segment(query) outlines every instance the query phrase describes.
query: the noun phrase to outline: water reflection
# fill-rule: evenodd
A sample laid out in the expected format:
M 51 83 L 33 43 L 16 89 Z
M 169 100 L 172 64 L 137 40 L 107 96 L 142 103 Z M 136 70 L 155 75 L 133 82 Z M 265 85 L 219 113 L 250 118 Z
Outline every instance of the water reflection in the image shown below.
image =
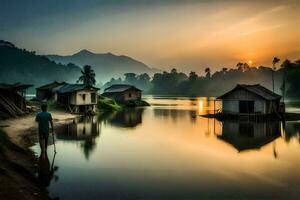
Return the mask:
M 77 119 L 57 131 L 57 149 L 56 164 L 60 168 L 53 173 L 51 163 L 42 157 L 43 169 L 39 173 L 46 176 L 45 183 L 55 179 L 55 175 L 59 175 L 59 181 L 52 181 L 48 189 L 52 197 L 57 196 L 61 199 L 164 199 L 225 199 L 278 199 L 297 199 L 300 192 L 296 186 L 300 184 L 300 174 L 298 169 L 300 164 L 299 149 L 299 135 L 300 127 L 299 122 L 289 122 L 282 126 L 279 122 L 254 123 L 222 122 L 211 119 L 200 117 L 200 114 L 212 112 L 214 103 L 207 98 L 186 98 L 160 99 L 150 100 L 156 105 L 143 109 L 128 109 L 120 112 L 104 113 L 98 116 Z
M 300 123 L 298 122 L 285 122 L 287 123 L 283 123 L 283 126 L 284 132 L 283 136 L 286 142 L 290 142 L 293 138 L 297 139 L 300 145 Z
M 127 128 L 134 128 L 141 124 L 142 122 L 142 117 L 144 110 L 144 108 L 128 108 L 118 112 L 103 113 L 103 114 L 99 116 L 101 119 L 103 121 L 110 124 L 111 125 L 116 127 Z
M 54 178 L 55 181 L 58 181 L 58 176 L 54 174 L 58 169 L 58 167 L 54 165 L 55 161 L 55 158 L 56 154 L 54 154 L 53 158 L 51 163 L 50 163 L 47 152 L 45 151 L 43 152 L 41 152 L 38 162 L 38 179 L 40 183 L 43 187 L 47 187 L 49 186 L 52 179 Z
M 192 98 L 186 97 L 151 97 L 151 96 L 146 98 L 146 99 L 149 103 L 157 108 L 164 109 L 172 109 L 176 111 L 181 110 L 191 110 L 195 111 L 197 115 L 212 114 L 215 108 L 216 110 L 220 108 L 221 104 L 218 100 L 214 103 L 215 98 L 213 97 L 196 97 Z
M 277 138 L 281 136 L 281 129 L 280 122 L 259 122 L 261 123 L 253 122 L 238 122 L 224 121 L 222 124 L 222 134 L 217 136 L 217 138 L 222 140 L 230 144 L 240 152 L 242 151 L 254 149 L 259 149 L 263 146 L 273 141 Z M 274 153 L 275 158 L 277 153 Z
M 96 138 L 100 135 L 101 129 L 101 123 L 99 123 L 99 118 L 96 116 L 83 116 L 73 120 L 73 121 L 60 127 L 56 132 L 56 137 L 58 140 L 69 141 L 80 141 L 80 147 L 81 147 L 86 158 L 87 159 L 89 159 L 90 155 L 93 151 L 95 148 L 97 144 L 97 142 Z

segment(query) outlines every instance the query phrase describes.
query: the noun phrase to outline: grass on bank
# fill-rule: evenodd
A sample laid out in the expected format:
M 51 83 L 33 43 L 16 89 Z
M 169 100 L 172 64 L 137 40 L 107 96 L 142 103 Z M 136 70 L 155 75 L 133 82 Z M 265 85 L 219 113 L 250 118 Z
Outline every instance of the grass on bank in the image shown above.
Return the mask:
M 143 100 L 138 100 L 140 101 L 130 101 L 126 102 L 123 106 L 128 107 L 140 107 L 149 106 L 151 105 L 147 102 Z
M 114 100 L 110 98 L 100 95 L 98 99 L 98 105 L 97 105 L 99 110 L 108 111 L 117 111 L 121 110 L 126 107 L 137 107 L 150 106 L 150 104 L 145 101 L 142 100 L 138 101 L 129 101 L 124 104 L 119 104 Z
M 97 106 L 99 110 L 110 111 L 117 111 L 122 109 L 122 106 L 118 104 L 112 99 L 105 97 L 101 95 L 100 95 L 98 99 L 98 101 Z

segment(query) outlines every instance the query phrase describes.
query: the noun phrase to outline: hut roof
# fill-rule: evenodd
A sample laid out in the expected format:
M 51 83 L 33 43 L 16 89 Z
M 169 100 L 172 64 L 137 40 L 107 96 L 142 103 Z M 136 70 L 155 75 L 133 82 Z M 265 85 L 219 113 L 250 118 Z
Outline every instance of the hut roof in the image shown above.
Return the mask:
M 218 99 L 222 99 L 226 97 L 226 96 L 239 89 L 242 89 L 247 90 L 247 91 L 257 95 L 267 100 L 277 100 L 281 98 L 282 96 L 279 95 L 260 85 L 261 84 L 250 85 L 242 84 L 238 84 L 235 88 L 224 94 L 216 98 Z
M 64 82 L 60 82 L 54 81 L 54 82 L 41 86 L 35 89 L 42 90 L 50 90 L 62 85 L 67 84 Z
M 132 85 L 122 84 L 117 84 L 113 85 L 105 89 L 104 93 L 116 93 L 123 92 L 129 89 L 133 89 L 141 91 L 141 90 Z
M 84 84 L 66 84 L 59 86 L 53 89 L 54 92 L 63 93 L 69 93 L 82 90 L 88 89 L 99 90 L 99 88 L 98 88 Z
M 27 84 L 15 83 L 17 84 L 9 84 L 1 83 L 0 85 L 0 89 L 11 90 L 15 91 L 19 91 L 27 89 L 30 87 L 34 86 L 33 85 Z

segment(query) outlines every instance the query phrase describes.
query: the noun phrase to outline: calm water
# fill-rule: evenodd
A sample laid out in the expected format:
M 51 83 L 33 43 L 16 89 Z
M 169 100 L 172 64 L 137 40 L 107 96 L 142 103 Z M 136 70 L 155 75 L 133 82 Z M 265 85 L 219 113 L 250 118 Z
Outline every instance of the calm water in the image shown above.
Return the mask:
M 150 98 L 146 99 L 153 106 L 143 109 L 133 109 L 117 113 L 111 113 L 89 118 L 79 118 L 57 131 L 56 139 L 57 153 L 52 166 L 53 159 L 52 146 L 48 150 L 49 161 L 41 161 L 39 174 L 44 184 L 48 186 L 51 197 L 58 197 L 62 200 L 69 199 L 196 199 L 300 199 L 300 122 L 291 122 L 284 124 L 278 122 L 268 123 L 237 123 L 227 122 L 223 123 L 210 119 L 202 118 L 197 115 L 213 112 L 213 102 L 208 98 Z M 34 149 L 38 155 L 40 150 L 35 145 Z M 291 105 L 290 110 L 295 109 Z

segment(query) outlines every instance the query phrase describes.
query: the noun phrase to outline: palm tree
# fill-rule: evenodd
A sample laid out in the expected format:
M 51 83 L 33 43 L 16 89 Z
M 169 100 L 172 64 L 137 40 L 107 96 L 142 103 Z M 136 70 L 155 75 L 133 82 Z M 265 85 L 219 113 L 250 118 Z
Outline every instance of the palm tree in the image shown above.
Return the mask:
M 274 72 L 276 69 L 276 64 L 281 60 L 277 57 L 274 57 L 272 62 L 273 66 L 272 71 L 272 83 L 273 93 L 274 91 Z
M 208 67 L 206 68 L 205 69 L 206 77 L 209 78 L 211 77 L 211 71 L 209 67 Z
M 283 79 L 281 89 L 282 90 L 283 102 L 285 101 L 285 93 L 286 81 L 287 71 L 290 66 L 291 66 L 291 62 L 289 60 L 285 60 L 281 65 L 281 67 L 283 70 L 283 77 L 282 75 Z
M 82 74 L 79 78 L 77 82 L 77 83 L 82 82 L 87 85 L 92 86 L 94 86 L 96 83 L 95 77 L 96 75 L 94 71 L 91 66 L 87 65 L 85 65 L 83 69 L 82 71 L 81 69 L 81 74 Z

